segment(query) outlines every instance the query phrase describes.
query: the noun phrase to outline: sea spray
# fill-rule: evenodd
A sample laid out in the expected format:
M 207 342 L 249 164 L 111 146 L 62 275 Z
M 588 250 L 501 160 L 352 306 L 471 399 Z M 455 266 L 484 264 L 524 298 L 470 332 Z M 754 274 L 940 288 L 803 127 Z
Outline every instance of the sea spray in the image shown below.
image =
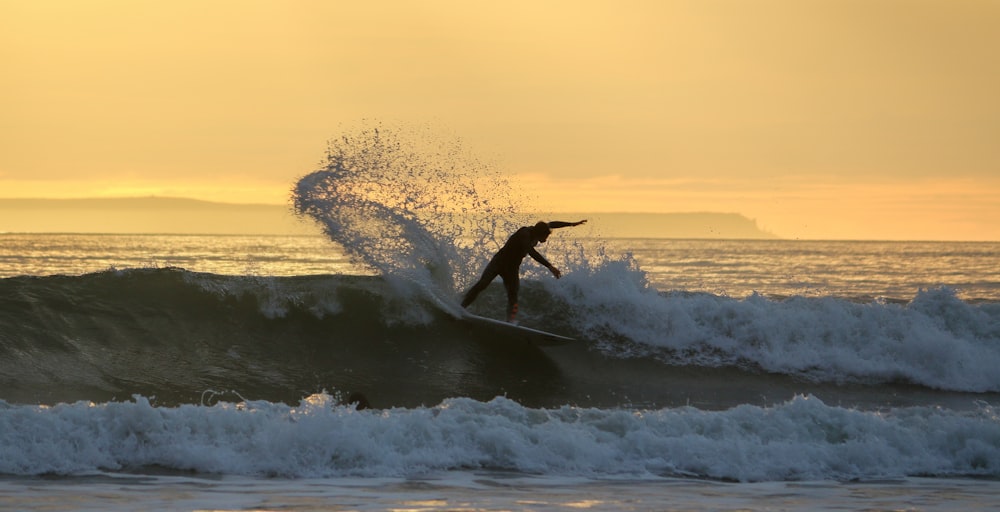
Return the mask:
M 317 222 L 325 234 L 354 260 L 388 279 L 400 281 L 400 287 L 412 286 L 448 303 L 477 276 L 485 260 L 524 219 L 513 191 L 505 176 L 494 167 L 477 160 L 464 150 L 460 141 L 438 136 L 425 130 L 377 125 L 362 128 L 356 135 L 345 135 L 329 141 L 325 161 L 322 168 L 301 178 L 294 187 L 292 200 L 296 212 Z

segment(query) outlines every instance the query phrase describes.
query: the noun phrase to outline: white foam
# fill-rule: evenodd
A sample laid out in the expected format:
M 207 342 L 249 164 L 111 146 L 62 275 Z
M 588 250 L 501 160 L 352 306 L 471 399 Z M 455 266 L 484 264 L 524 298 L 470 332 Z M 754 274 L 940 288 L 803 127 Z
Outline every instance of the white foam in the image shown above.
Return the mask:
M 211 406 L 156 407 L 140 396 L 134 402 L 97 404 L 83 402 L 46 407 L 7 405 L 0 406 L 0 473 L 22 475 L 50 473 L 69 474 L 149 466 L 225 474 L 301 477 L 359 476 L 370 477 L 401 477 L 454 469 L 496 469 L 561 476 L 597 477 L 666 475 L 707 477 L 751 481 L 870 478 L 910 475 L 1000 475 L 1000 423 L 996 411 L 988 405 L 967 413 L 920 407 L 881 412 L 867 412 L 828 406 L 813 397 L 799 397 L 774 407 L 741 406 L 723 412 L 685 408 L 644 411 L 588 409 L 565 406 L 558 409 L 529 409 L 501 397 L 485 403 L 463 398 L 448 400 L 436 407 L 374 411 L 335 406 L 326 394 L 311 396 L 295 407 L 265 402 L 221 403 Z
M 573 325 L 611 354 L 626 355 L 656 351 L 680 364 L 719 365 L 753 365 L 767 371 L 804 376 L 814 380 L 882 382 L 901 380 L 941 389 L 977 392 L 1000 392 L 1000 308 L 995 304 L 967 304 L 956 297 L 954 291 L 944 288 L 922 291 L 907 305 L 876 302 L 861 304 L 842 299 L 794 297 L 780 302 L 755 294 L 742 299 L 706 294 L 661 294 L 647 284 L 640 270 L 626 261 L 582 265 L 558 281 L 542 281 L 551 294 L 567 302 Z

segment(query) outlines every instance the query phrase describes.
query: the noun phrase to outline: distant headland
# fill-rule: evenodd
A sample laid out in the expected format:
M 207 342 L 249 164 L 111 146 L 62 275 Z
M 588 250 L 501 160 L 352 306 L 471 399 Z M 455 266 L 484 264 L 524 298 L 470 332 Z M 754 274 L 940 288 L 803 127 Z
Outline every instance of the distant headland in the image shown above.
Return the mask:
M 232 204 L 181 198 L 157 197 L 135 198 L 35 199 L 0 199 L 0 232 L 15 233 L 101 233 L 168 234 L 299 235 L 320 234 L 316 226 L 295 216 L 288 205 L 256 204 Z M 597 235 L 606 237 L 645 238 L 774 239 L 779 237 L 757 226 L 756 221 L 737 213 L 695 212 L 669 213 L 605 213 L 594 212 L 547 214 L 540 217 L 545 220 L 574 220 L 578 217 L 590 219 L 589 225 Z

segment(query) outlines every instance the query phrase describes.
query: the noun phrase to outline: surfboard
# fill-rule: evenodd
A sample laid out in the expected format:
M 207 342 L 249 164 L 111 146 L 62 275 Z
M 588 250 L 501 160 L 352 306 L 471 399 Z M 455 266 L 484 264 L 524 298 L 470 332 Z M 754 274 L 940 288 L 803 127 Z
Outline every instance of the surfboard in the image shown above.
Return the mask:
M 561 345 L 576 341 L 574 338 L 564 336 L 491 318 L 479 316 L 469 313 L 464 313 L 460 319 L 461 321 L 473 323 L 490 329 L 499 334 L 510 337 L 527 341 L 538 346 L 554 346 Z

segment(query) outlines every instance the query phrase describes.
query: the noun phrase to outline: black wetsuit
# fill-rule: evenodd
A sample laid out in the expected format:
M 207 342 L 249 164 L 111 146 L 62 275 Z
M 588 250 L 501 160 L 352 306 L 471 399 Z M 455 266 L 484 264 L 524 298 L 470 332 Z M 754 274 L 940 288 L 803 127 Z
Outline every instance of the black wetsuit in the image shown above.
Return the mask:
M 466 294 L 461 305 L 466 308 L 498 275 L 502 278 L 507 294 L 508 303 L 507 308 L 508 319 L 512 318 L 517 312 L 517 301 L 519 286 L 519 268 L 524 257 L 529 255 L 534 259 L 547 268 L 551 268 L 551 264 L 540 254 L 534 248 L 537 242 L 532 227 L 522 227 L 513 234 L 487 265 L 481 277 Z

